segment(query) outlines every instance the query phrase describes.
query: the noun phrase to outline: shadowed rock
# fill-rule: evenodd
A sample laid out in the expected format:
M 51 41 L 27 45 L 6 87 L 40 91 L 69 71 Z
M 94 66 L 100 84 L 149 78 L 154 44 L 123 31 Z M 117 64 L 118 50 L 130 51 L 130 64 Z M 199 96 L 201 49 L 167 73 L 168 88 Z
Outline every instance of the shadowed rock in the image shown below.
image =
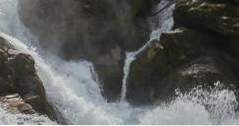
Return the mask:
M 35 110 L 43 114 L 47 114 L 50 118 L 55 119 L 54 109 L 50 106 L 46 98 L 45 91 L 42 81 L 41 81 L 36 72 L 34 59 L 30 56 L 31 55 L 21 53 L 17 50 L 11 45 L 4 38 L 0 37 L 0 82 L 1 80 L 0 87 L 0 94 L 3 96 L 8 94 L 17 93 L 23 98 L 24 102 L 31 104 L 34 110 Z
M 187 29 L 181 29 L 171 33 L 164 33 L 161 37 L 160 41 L 156 42 L 139 56 L 131 66 L 131 70 L 128 82 L 128 88 L 127 98 L 131 103 L 135 105 L 155 103 L 157 101 L 164 102 L 172 99 L 175 95 L 175 90 L 179 89 L 184 92 L 189 91 L 193 88 L 199 85 L 202 85 L 206 87 L 211 86 L 216 82 L 220 81 L 225 84 L 226 87 L 230 88 L 234 87 L 238 88 L 238 82 L 237 75 L 233 66 L 231 60 L 238 62 L 225 52 L 227 51 L 221 50 L 220 47 L 215 46 L 215 42 L 219 45 L 220 41 L 223 41 L 225 39 L 215 38 L 213 36 Z
M 19 0 L 19 11 L 20 19 L 31 32 L 38 37 L 40 44 L 43 48 L 68 60 L 75 60 L 83 58 L 92 61 L 95 65 L 104 89 L 106 89 L 104 85 L 110 85 L 109 81 L 117 84 L 117 87 L 120 87 L 122 78 L 122 71 L 118 69 L 123 69 L 124 52 L 138 49 L 148 40 L 149 34 L 149 28 L 146 19 L 139 14 L 144 6 L 145 6 L 146 0 L 134 0 L 130 1 L 126 0 L 121 1 L 117 0 L 62 0 L 49 0 L 45 1 L 39 0 Z M 107 94 L 103 94 L 111 99 L 117 96 Z M 119 94 L 118 91 L 113 94 Z

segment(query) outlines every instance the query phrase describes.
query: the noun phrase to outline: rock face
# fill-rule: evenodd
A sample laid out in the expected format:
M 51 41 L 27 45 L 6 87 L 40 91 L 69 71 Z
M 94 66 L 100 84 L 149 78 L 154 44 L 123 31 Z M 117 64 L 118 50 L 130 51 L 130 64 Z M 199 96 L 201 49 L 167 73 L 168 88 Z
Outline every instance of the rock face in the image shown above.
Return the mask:
M 143 12 L 151 5 L 151 1 L 143 0 L 99 0 L 49 0 L 45 1 L 39 0 L 19 0 L 19 12 L 20 18 L 27 28 L 39 38 L 40 44 L 43 48 L 59 55 L 68 60 L 83 58 L 92 61 L 95 65 L 101 80 L 104 85 L 111 85 L 107 82 L 112 82 L 117 83 L 117 87 L 121 85 L 122 75 L 122 70 L 125 50 L 130 51 L 135 50 L 142 46 L 148 39 L 149 28 L 144 16 L 145 15 L 140 13 Z M 105 94 L 110 100 L 111 95 Z M 119 94 L 118 90 L 115 94 Z M 110 90 L 105 92 L 111 92 Z
M 0 92 L 1 96 L 3 96 L 9 94 L 18 93 L 23 98 L 24 102 L 31 104 L 31 105 L 34 109 L 35 110 L 43 114 L 47 114 L 48 115 L 52 118 L 54 118 L 54 113 L 52 108 L 48 103 L 45 95 L 45 91 L 43 85 L 41 81 L 36 73 L 34 65 L 35 65 L 34 61 L 31 56 L 26 54 L 20 53 L 11 46 L 4 38 L 0 37 L 0 69 L 1 67 L 0 74 L 0 78 L 1 82 L 0 87 Z
M 143 52 L 131 66 L 131 70 L 128 82 L 128 91 L 127 98 L 131 103 L 136 105 L 144 103 L 155 103 L 169 100 L 175 96 L 175 89 L 179 88 L 181 90 L 185 92 L 198 85 L 202 85 L 206 87 L 211 86 L 218 81 L 222 83 L 228 88 L 239 89 L 238 80 L 238 51 L 238 38 L 239 30 L 237 26 L 239 17 L 238 13 L 239 6 L 232 1 L 214 0 L 182 0 L 177 3 L 174 14 L 175 24 L 175 29 L 170 33 L 164 33 L 159 41 L 154 42 L 148 49 Z
M 228 66 L 224 65 L 228 63 L 226 58 L 231 57 L 219 49 L 213 47 L 212 43 L 221 41 L 219 38 L 217 39 L 202 33 L 187 29 L 183 29 L 176 32 L 170 33 L 164 33 L 159 41 L 154 44 L 141 54 L 139 58 L 132 64 L 131 71 L 128 82 L 128 92 L 127 97 L 130 102 L 134 104 L 150 103 L 154 102 L 159 99 L 162 100 L 166 100 L 174 95 L 176 88 L 182 89 L 182 91 L 188 91 L 192 88 L 198 85 L 204 85 L 204 84 L 208 86 L 213 85 L 214 82 L 220 81 L 227 84 L 233 84 L 237 82 L 236 76 L 234 75 L 234 71 Z
M 221 1 L 217 2 L 212 0 L 208 0 L 203 2 L 197 1 L 188 0 L 184 0 L 178 4 L 176 9 L 175 12 L 174 16 L 177 23 L 176 25 L 178 26 L 194 28 L 203 32 L 208 31 L 206 32 L 211 32 L 218 35 L 223 36 L 228 39 L 225 43 L 227 45 L 233 50 L 232 52 L 237 55 L 239 54 L 237 47 L 238 47 L 239 33 L 239 24 L 238 26 L 239 18 L 239 6 L 236 4 L 230 3 L 230 1 Z
M 52 51 L 56 51 L 61 50 L 57 53 L 62 53 L 63 56 L 70 59 L 75 58 L 87 58 L 92 59 L 103 54 L 109 54 L 112 48 L 120 47 L 121 49 L 128 50 L 135 50 L 142 46 L 142 45 L 147 39 L 147 32 L 145 29 L 141 30 L 135 24 L 131 10 L 130 4 L 126 1 L 91 0 L 80 1 L 70 0 L 67 1 L 63 0 L 51 0 L 47 1 L 35 0 L 20 0 L 19 3 L 19 11 L 20 17 L 23 22 L 31 31 L 37 35 L 40 40 L 40 44 L 45 48 L 48 48 Z M 143 2 L 132 0 L 132 6 L 142 6 Z M 137 14 L 140 9 L 134 9 L 139 10 L 135 12 Z
M 154 103 L 158 101 L 166 101 L 175 96 L 174 90 L 178 88 L 183 91 L 187 91 L 198 85 L 213 86 L 213 83 L 219 81 L 225 84 L 226 87 L 234 88 L 238 89 L 239 61 L 238 40 L 239 42 L 239 9 L 238 0 L 179 0 L 176 4 L 174 15 L 175 23 L 174 32 L 168 33 L 164 33 L 161 37 L 160 41 L 156 41 L 142 53 L 139 56 L 131 66 L 131 71 L 128 79 L 127 96 L 128 101 L 133 104 Z M 125 56 L 124 52 L 135 50 L 141 46 L 146 42 L 149 29 L 145 17 L 154 2 L 159 2 L 156 0 L 124 0 L 120 1 L 102 0 L 87 0 L 83 1 L 65 0 L 50 0 L 46 1 L 38 0 L 21 0 L 19 3 L 19 12 L 21 20 L 29 29 L 33 33 L 38 37 L 42 46 L 50 51 L 59 55 L 68 60 L 84 58 L 93 62 L 99 75 L 102 84 L 104 96 L 110 101 L 114 100 L 118 98 L 121 90 L 121 84 L 123 73 L 123 63 Z M 12 81 L 5 81 L 6 85 Z M 6 73 L 10 72 L 6 70 Z
M 233 2 L 237 4 L 239 4 L 239 1 L 237 0 L 230 0 Z
M 139 48 L 148 40 L 149 34 L 149 25 L 147 21 L 147 15 L 150 11 L 151 6 L 155 3 L 159 2 L 159 0 L 82 0 L 77 1 L 75 0 L 49 0 L 45 1 L 39 0 L 21 0 L 19 3 L 19 12 L 20 18 L 27 28 L 38 37 L 41 46 L 51 52 L 55 53 L 68 60 L 84 58 L 93 62 L 99 75 L 101 83 L 103 84 L 104 95 L 110 101 L 119 97 L 121 88 L 121 81 L 123 77 L 123 66 L 125 55 L 125 51 L 132 51 Z
M 182 0 L 177 6 L 176 10 L 175 11 L 175 19 L 177 23 L 179 26 L 183 26 L 195 28 L 208 31 L 217 33 L 221 35 L 232 37 L 238 37 L 239 25 L 238 27 L 239 15 L 239 9 L 237 5 L 232 4 L 228 3 L 216 2 L 208 0 L 203 2 L 198 0 L 199 1 Z

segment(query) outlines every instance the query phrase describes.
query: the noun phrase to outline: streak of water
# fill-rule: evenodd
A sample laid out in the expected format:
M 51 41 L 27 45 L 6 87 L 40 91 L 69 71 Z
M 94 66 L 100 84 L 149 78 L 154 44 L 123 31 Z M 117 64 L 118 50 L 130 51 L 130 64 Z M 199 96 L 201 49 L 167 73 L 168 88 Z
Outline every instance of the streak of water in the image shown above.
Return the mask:
M 157 28 L 151 33 L 150 38 L 150 39 L 144 46 L 137 50 L 133 52 L 126 52 L 126 58 L 123 70 L 124 70 L 124 76 L 122 81 L 121 98 L 121 102 L 123 102 L 126 100 L 127 90 L 127 80 L 130 72 L 130 68 L 133 61 L 134 62 L 137 56 L 138 55 L 147 48 L 150 43 L 154 40 L 156 39 L 159 40 L 162 33 L 165 32 L 169 32 L 172 28 L 174 24 L 174 21 L 172 16 L 175 5 L 171 5 L 156 16 L 156 19 L 152 19 L 157 21 L 151 21 L 156 24 Z M 160 9 L 166 7 L 164 6 L 170 3 L 170 1 L 166 0 L 162 0 L 158 6 L 157 9 L 160 10 Z
M 25 53 L 31 54 L 36 63 L 37 72 L 43 82 L 46 89 L 47 97 L 49 101 L 66 121 L 67 124 L 239 124 L 238 119 L 234 110 L 237 103 L 236 101 L 234 92 L 229 90 L 220 90 L 216 88 L 210 91 L 206 91 L 196 87 L 191 93 L 181 94 L 174 100 L 167 104 L 163 105 L 138 107 L 137 108 L 130 106 L 127 102 L 123 100 L 119 103 L 107 103 L 105 99 L 102 97 L 98 83 L 92 79 L 92 64 L 87 61 L 65 61 L 55 56 L 41 56 L 35 49 L 41 50 L 37 47 L 32 48 L 32 40 L 21 27 L 12 25 L 6 18 L 0 16 L 0 30 L 11 35 L 9 35 L 2 33 L 0 35 L 5 38 L 17 49 Z M 8 114 L 0 110 L 0 123 L 7 124 L 17 122 L 18 117 L 22 118 L 22 115 L 17 115 L 3 116 Z M 8 6 L 14 6 L 17 4 L 9 4 L 12 2 L 16 2 L 16 0 L 0 0 L 1 5 Z M 5 10 L 1 8 L 2 13 L 7 14 L 8 17 L 16 15 L 16 12 L 11 14 L 8 9 L 5 13 Z M 167 20 L 164 25 L 170 26 L 171 18 Z M 162 30 L 162 29 L 155 32 L 154 36 L 159 36 Z M 206 99 L 198 97 L 204 95 Z M 161 28 L 169 29 L 167 26 Z M 126 94 L 126 91 L 121 94 Z M 130 55 L 129 59 L 133 57 Z M 5 121 L 6 119 L 11 121 Z M 125 85 L 126 90 L 127 85 Z M 46 121 L 46 123 L 51 123 Z

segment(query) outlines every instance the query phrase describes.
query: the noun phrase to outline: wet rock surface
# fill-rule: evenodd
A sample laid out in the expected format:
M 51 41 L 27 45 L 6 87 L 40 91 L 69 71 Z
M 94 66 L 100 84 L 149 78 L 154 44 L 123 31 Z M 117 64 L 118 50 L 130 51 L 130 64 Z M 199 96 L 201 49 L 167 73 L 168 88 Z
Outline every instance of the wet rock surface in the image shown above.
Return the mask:
M 238 24 L 239 18 L 239 9 L 238 5 L 233 4 L 225 2 L 216 2 L 212 0 L 207 0 L 205 1 L 199 0 L 193 1 L 195 0 L 181 0 L 177 5 L 174 15 L 176 23 L 176 25 L 181 26 L 189 27 L 198 29 L 199 30 L 204 30 L 209 32 L 213 32 L 220 35 L 224 36 L 233 37 L 238 37 L 239 28 L 237 24 Z
M 83 58 L 92 61 L 95 65 L 104 89 L 106 89 L 105 85 L 111 85 L 107 82 L 114 82 L 118 88 L 121 84 L 122 76 L 122 72 L 117 69 L 122 69 L 125 51 L 131 51 L 139 48 L 148 40 L 149 34 L 149 29 L 145 14 L 140 14 L 149 9 L 152 1 L 142 0 L 126 0 L 120 1 L 116 0 L 112 1 L 108 0 L 86 0 L 82 1 L 68 0 L 50 0 L 46 1 L 38 0 L 19 0 L 19 11 L 20 19 L 31 32 L 38 37 L 41 46 L 46 49 L 68 60 L 74 60 Z M 114 97 L 106 93 L 105 96 Z M 114 94 L 119 94 L 118 92 Z
M 172 33 L 164 33 L 159 41 L 156 41 L 138 56 L 131 66 L 131 71 L 128 78 L 127 99 L 131 103 L 137 105 L 150 103 L 154 103 L 158 101 L 166 101 L 175 95 L 174 90 L 178 88 L 185 92 L 198 85 L 212 86 L 215 81 L 220 81 L 228 87 L 238 88 L 238 82 L 239 68 L 238 64 L 239 53 L 238 49 L 239 31 L 238 27 L 239 17 L 239 8 L 237 0 L 177 0 L 174 15 L 175 25 Z M 113 101 L 119 98 L 122 84 L 123 72 L 123 68 L 125 57 L 125 51 L 130 51 L 138 49 L 146 42 L 149 28 L 145 17 L 152 7 L 152 4 L 159 1 L 154 0 L 146 1 L 141 0 L 115 1 L 99 1 L 95 0 L 79 1 L 75 1 L 71 0 L 67 1 L 56 0 L 44 1 L 37 0 L 33 1 L 29 0 L 22 0 L 19 4 L 19 12 L 22 22 L 38 37 L 43 48 L 47 48 L 52 52 L 56 53 L 69 60 L 84 58 L 93 62 L 96 70 L 99 75 L 99 79 L 102 84 L 103 94 L 109 101 Z M 59 13 L 59 7 L 62 12 L 63 13 Z
M 131 6 L 144 6 L 143 2 L 132 0 L 132 4 L 126 1 L 89 0 L 83 1 L 78 1 L 70 0 L 66 1 L 62 0 L 52 0 L 48 1 L 34 0 L 36 1 L 28 0 L 19 1 L 19 14 L 22 21 L 39 39 L 43 48 L 48 49 L 52 52 L 56 53 L 67 59 L 74 59 L 85 58 L 97 62 L 97 58 L 100 57 L 104 58 L 107 55 L 114 55 L 118 53 L 111 52 L 116 48 L 122 50 L 136 50 L 144 44 L 148 38 L 149 32 L 139 26 L 135 22 Z M 110 58 L 111 61 L 119 62 L 113 58 Z M 136 14 L 140 8 L 136 10 Z
M 6 96 L 4 95 L 13 93 L 11 94 L 17 93 L 20 95 L 24 102 L 29 104 L 28 106 L 24 104 L 21 109 L 23 111 L 29 107 L 29 106 L 30 105 L 34 108 L 33 109 L 40 113 L 49 115 L 53 120 L 55 117 L 53 108 L 52 108 L 49 104 L 46 98 L 45 91 L 42 81 L 41 81 L 36 72 L 35 65 L 35 63 L 33 59 L 30 55 L 26 54 L 24 54 L 18 51 L 11 45 L 4 38 L 0 37 L 0 62 L 1 60 L 0 67 L 0 78 L 1 82 L 0 87 L 0 95 L 2 96 Z M 13 100 L 13 106 L 15 103 L 18 107 L 18 103 L 21 104 L 23 103 L 21 102 L 17 99 L 16 103 Z
M 226 52 L 222 51 L 219 47 L 215 48 L 213 44 L 222 40 L 213 37 L 196 31 L 183 28 L 174 32 L 170 33 L 164 33 L 159 41 L 155 41 L 149 48 L 140 54 L 136 61 L 132 63 L 131 71 L 128 82 L 128 90 L 127 99 L 133 104 L 151 103 L 159 99 L 168 100 L 175 95 L 175 89 L 179 88 L 183 91 L 188 91 L 196 86 L 201 85 L 205 85 L 210 86 L 214 84 L 214 82 L 220 81 L 231 87 L 230 84 L 234 84 L 238 83 L 236 75 L 234 70 L 231 66 L 231 61 L 226 58 L 232 59 Z
M 218 81 L 222 82 L 225 86 L 227 88 L 238 90 L 239 87 L 238 82 L 238 58 L 238 36 L 239 32 L 237 26 L 239 16 L 238 13 L 239 6 L 232 1 L 204 0 L 182 0 L 177 2 L 177 3 L 174 13 L 175 26 L 171 33 L 165 33 L 161 36 L 160 41 L 156 41 L 146 50 L 140 54 L 136 61 L 131 64 L 131 72 L 128 81 L 128 91 L 127 98 L 132 104 L 136 105 L 158 103 L 171 100 L 176 95 L 174 90 L 179 89 L 184 92 L 188 91 L 198 85 L 202 85 L 206 88 L 213 85 L 214 83 Z

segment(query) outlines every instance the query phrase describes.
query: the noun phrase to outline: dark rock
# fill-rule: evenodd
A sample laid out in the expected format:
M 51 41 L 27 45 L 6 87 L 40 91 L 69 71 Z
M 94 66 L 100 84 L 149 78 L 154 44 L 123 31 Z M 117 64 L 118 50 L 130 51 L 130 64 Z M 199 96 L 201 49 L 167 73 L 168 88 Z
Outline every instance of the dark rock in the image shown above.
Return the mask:
M 232 2 L 236 4 L 239 4 L 239 0 L 229 0 Z
M 53 119 L 55 118 L 54 112 L 52 107 L 48 104 L 45 93 L 45 89 L 44 89 L 42 81 L 41 81 L 36 72 L 34 59 L 29 55 L 21 53 L 18 51 L 4 39 L 5 38 L 0 37 L 0 81 L 2 82 L 0 85 L 0 94 L 3 95 L 15 93 L 19 93 L 25 102 L 29 103 L 34 109 L 35 110 L 43 114 L 47 114 L 49 116 Z
M 109 50 L 117 46 L 119 46 L 124 49 L 131 50 L 135 50 L 139 48 L 147 39 L 147 32 L 143 33 L 137 32 L 139 31 L 134 25 L 134 21 L 132 20 L 131 7 L 124 1 L 91 0 L 80 1 L 70 0 L 65 1 L 63 0 L 51 0 L 47 1 L 35 0 L 36 1 L 28 0 L 20 0 L 19 3 L 19 11 L 20 17 L 24 24 L 40 39 L 40 43 L 44 48 L 48 48 L 52 51 L 56 51 L 60 50 L 64 56 L 71 59 L 74 58 L 78 58 L 96 56 L 109 52 Z
M 236 5 L 228 3 L 218 2 L 214 2 L 214 0 L 182 0 L 177 4 L 174 15 L 176 25 L 185 27 L 189 27 L 195 29 L 202 30 L 208 32 L 213 32 L 218 34 L 222 36 L 238 38 L 236 39 L 239 40 L 239 28 L 237 24 L 238 24 L 239 20 L 239 7 Z
M 233 57 L 232 65 L 238 70 L 238 65 L 236 65 L 238 61 L 234 61 L 239 58 L 239 53 L 238 49 L 239 45 L 238 43 L 239 39 L 239 29 L 238 25 L 239 19 L 239 6 L 235 3 L 239 0 L 182 0 L 177 3 L 177 5 L 174 14 L 175 21 L 176 27 L 181 27 L 181 26 L 193 29 L 204 33 L 215 38 L 219 38 L 224 39 L 211 45 L 216 47 L 221 46 L 221 50 L 226 52 Z
M 95 65 L 94 66 L 96 71 L 99 76 L 99 80 L 101 84 L 102 90 L 103 88 L 102 93 L 108 101 L 115 101 L 120 93 L 121 81 L 123 77 L 123 57 L 124 55 L 120 48 L 119 47 L 117 48 L 113 48 L 110 52 L 110 54 L 106 54 L 99 57 L 96 57 Z M 113 84 L 115 85 L 112 85 Z
M 149 34 L 149 30 L 147 22 L 144 18 L 136 17 L 134 13 L 138 14 L 140 10 L 136 9 L 133 13 L 133 8 L 144 6 L 144 2 L 148 3 L 147 0 L 134 0 L 133 4 L 129 4 L 127 0 L 118 1 L 104 0 L 50 0 L 45 1 L 39 0 L 22 0 L 18 2 L 20 19 L 31 32 L 37 36 L 42 47 L 68 60 L 83 58 L 93 62 L 96 67 L 100 66 L 100 68 L 96 68 L 101 82 L 105 85 L 111 85 L 107 82 L 112 82 L 120 86 L 121 84 L 122 73 L 120 73 L 119 69 L 123 69 L 124 52 L 138 49 L 148 40 Z M 108 96 L 112 98 L 117 96 Z M 108 92 L 104 95 L 107 96 Z
M 203 86 L 203 88 L 206 88 L 213 87 L 216 82 L 220 82 L 222 84 L 227 88 L 231 89 L 235 89 L 235 85 L 239 82 L 235 74 L 233 74 L 233 71 L 229 69 L 230 67 L 229 68 L 224 65 L 228 64 L 226 63 L 222 60 L 218 58 L 214 58 L 211 56 L 203 56 L 196 59 L 189 63 L 182 66 L 169 74 L 168 76 L 158 83 L 157 87 L 155 90 L 153 98 L 158 100 L 157 102 L 159 103 L 163 101 L 166 101 L 172 98 L 174 98 L 175 94 L 175 89 L 179 89 L 183 93 L 189 91 L 194 88 L 198 86 Z
M 128 85 L 127 98 L 131 103 L 136 105 L 148 103 L 153 103 L 158 100 L 162 101 L 166 101 L 172 98 L 175 94 L 175 89 L 179 88 L 184 91 L 188 91 L 194 87 L 198 85 L 204 85 L 209 86 L 218 81 L 224 82 L 228 88 L 230 84 L 237 81 L 235 73 L 231 67 L 230 62 L 224 57 L 231 57 L 226 55 L 224 51 L 219 49 L 219 47 L 215 46 L 215 42 L 219 43 L 224 40 L 220 38 L 214 38 L 213 36 L 192 30 L 186 29 L 181 29 L 176 32 L 168 33 L 164 33 L 161 37 L 160 42 L 156 42 L 139 56 L 131 66 L 131 71 L 129 76 Z
M 139 15 L 147 15 L 147 14 L 150 10 L 153 5 L 160 2 L 159 0 L 128 0 L 131 6 L 131 12 L 133 16 L 133 17 L 137 17 Z
M 103 90 L 102 94 L 106 97 L 109 102 L 114 101 L 115 101 L 120 98 L 121 89 L 122 85 L 121 83 L 123 78 L 123 69 L 119 69 L 123 67 L 113 66 L 109 67 L 111 66 L 96 65 L 95 68 L 98 73 L 101 77 L 100 80 L 102 84 L 102 88 Z

